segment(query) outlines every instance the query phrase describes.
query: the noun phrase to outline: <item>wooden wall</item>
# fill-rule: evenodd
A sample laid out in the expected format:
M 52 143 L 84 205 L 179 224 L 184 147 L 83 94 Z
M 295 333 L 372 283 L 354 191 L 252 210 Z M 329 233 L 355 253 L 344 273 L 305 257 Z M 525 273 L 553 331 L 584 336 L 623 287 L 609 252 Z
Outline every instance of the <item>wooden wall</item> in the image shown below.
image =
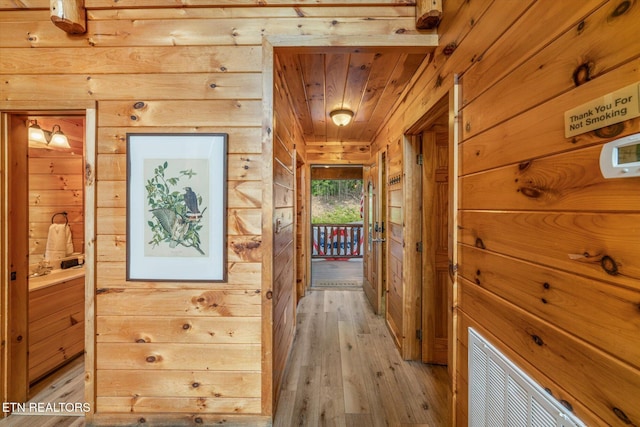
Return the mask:
M 640 271 L 637 260 L 640 243 L 640 178 L 604 180 L 598 166 L 600 147 L 609 140 L 640 131 L 640 118 L 565 139 L 563 112 L 640 80 L 640 3 L 622 0 L 553 2 L 527 0 L 520 2 L 479 2 L 447 1 L 439 31 L 442 40 L 431 65 L 417 80 L 406 100 L 374 143 L 374 152 L 393 142 L 453 87 L 455 74 L 460 76 L 462 99 L 458 178 L 459 192 L 458 228 L 457 353 L 455 392 L 457 425 L 467 425 L 467 327 L 474 327 L 588 425 L 640 425 L 640 346 L 640 319 L 637 312 L 640 295 Z
M 384 177 L 386 188 L 386 194 L 388 195 L 386 231 L 387 271 L 386 320 L 396 344 L 402 349 L 404 332 L 404 316 L 408 314 L 404 310 L 403 252 L 404 244 L 404 229 L 403 188 L 404 184 L 402 166 L 404 139 L 400 137 L 387 146 L 387 171 Z
M 30 264 L 36 264 L 43 259 L 46 247 L 49 227 L 55 214 L 63 211 L 68 213 L 67 218 L 72 232 L 74 252 L 84 253 L 84 163 L 83 152 L 84 142 L 83 133 L 84 127 L 82 118 L 67 118 L 29 117 L 38 121 L 39 125 L 47 130 L 51 129 L 50 123 L 60 124 L 62 130 L 67 136 L 72 147 L 70 150 L 50 150 L 35 148 L 29 148 L 29 250 Z M 65 219 L 61 214 L 55 217 L 55 223 L 64 223 Z
M 193 424 L 240 420 L 256 425 L 268 423 L 273 412 L 272 402 L 293 332 L 292 290 L 295 285 L 286 239 L 294 213 L 289 181 L 292 172 L 290 128 L 283 126 L 278 143 L 265 148 L 263 135 L 271 135 L 263 115 L 263 43 L 264 36 L 330 35 L 338 38 L 351 36 L 416 36 L 413 4 L 400 5 L 390 1 L 343 5 L 335 0 L 307 7 L 280 1 L 258 6 L 254 1 L 226 2 L 188 2 L 193 8 L 165 0 L 86 0 L 88 33 L 70 37 L 49 21 L 49 0 L 29 0 L 17 4 L 10 0 L 0 0 L 0 77 L 2 81 L 0 110 L 36 109 L 42 101 L 64 99 L 68 106 L 97 102 L 96 207 L 96 271 L 96 300 L 88 302 L 95 311 L 96 338 L 94 359 L 96 370 L 87 373 L 88 396 L 95 396 L 88 420 L 96 424 L 156 423 Z M 228 283 L 126 282 L 126 133 L 221 132 L 228 133 Z M 263 280 L 262 271 L 279 253 L 283 256 L 274 266 L 273 275 Z M 281 232 L 272 234 L 267 226 L 280 217 Z M 262 186 L 283 178 L 272 191 Z M 274 156 L 282 163 L 275 177 Z M 272 211 L 262 206 L 280 206 Z
M 273 244 L 273 375 L 275 393 L 277 398 L 295 331 L 297 298 L 296 293 L 296 274 L 297 268 L 296 249 L 296 178 L 296 145 L 305 145 L 288 96 L 287 82 L 283 79 L 282 65 L 276 56 L 274 71 L 275 75 L 274 100 L 274 112 L 275 134 L 273 146 L 273 180 L 274 214 L 275 220 Z

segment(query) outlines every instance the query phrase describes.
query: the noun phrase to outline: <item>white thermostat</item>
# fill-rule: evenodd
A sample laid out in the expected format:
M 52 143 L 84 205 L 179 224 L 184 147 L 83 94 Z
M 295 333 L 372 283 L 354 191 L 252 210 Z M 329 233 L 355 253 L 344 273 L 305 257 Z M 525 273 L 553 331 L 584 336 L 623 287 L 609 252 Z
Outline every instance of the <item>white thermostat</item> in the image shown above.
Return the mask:
M 600 156 L 600 167 L 602 174 L 605 178 L 619 178 L 636 177 L 640 176 L 640 133 L 636 133 L 607 143 L 602 148 Z

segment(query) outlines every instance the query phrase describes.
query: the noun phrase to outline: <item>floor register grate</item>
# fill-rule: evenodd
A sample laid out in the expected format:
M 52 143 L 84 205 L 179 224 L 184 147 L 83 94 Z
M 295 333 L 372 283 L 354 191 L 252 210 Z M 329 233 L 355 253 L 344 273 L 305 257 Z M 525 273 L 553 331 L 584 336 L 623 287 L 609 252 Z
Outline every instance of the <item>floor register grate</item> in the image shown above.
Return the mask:
M 336 280 L 319 280 L 313 283 L 313 287 L 362 287 L 362 281 Z

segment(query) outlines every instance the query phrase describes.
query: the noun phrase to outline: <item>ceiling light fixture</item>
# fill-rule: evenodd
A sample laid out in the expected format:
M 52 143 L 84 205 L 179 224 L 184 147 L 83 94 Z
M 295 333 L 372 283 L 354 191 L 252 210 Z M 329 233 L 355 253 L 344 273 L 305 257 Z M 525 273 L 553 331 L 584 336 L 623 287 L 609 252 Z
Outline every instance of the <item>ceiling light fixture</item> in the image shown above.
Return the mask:
M 351 121 L 354 115 L 353 111 L 345 109 L 335 110 L 330 112 L 330 116 L 333 122 L 337 126 L 344 126 L 348 125 Z
M 69 144 L 68 139 L 61 130 L 60 126 L 57 124 L 54 125 L 51 131 L 43 130 L 37 123 L 36 119 L 29 127 L 28 132 L 29 146 L 36 148 L 46 148 L 69 149 L 71 148 Z

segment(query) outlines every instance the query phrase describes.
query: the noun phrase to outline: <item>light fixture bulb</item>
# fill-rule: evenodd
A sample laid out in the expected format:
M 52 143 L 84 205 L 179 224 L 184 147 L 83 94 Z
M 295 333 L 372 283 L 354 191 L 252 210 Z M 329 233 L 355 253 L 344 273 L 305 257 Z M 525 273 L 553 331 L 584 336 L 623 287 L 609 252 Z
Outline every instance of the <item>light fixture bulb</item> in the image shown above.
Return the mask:
M 351 121 L 354 115 L 354 114 L 351 110 L 343 109 L 335 110 L 330 113 L 330 117 L 335 125 L 340 127 L 348 125 Z
M 37 121 L 33 121 L 35 122 L 29 126 L 28 131 L 28 136 L 29 140 L 35 143 L 43 146 L 47 144 L 46 137 L 44 132 L 41 127 L 37 123 Z
M 49 145 L 56 148 L 67 149 L 71 148 L 68 141 L 66 135 L 60 130 L 60 126 L 56 124 L 53 128 Z

